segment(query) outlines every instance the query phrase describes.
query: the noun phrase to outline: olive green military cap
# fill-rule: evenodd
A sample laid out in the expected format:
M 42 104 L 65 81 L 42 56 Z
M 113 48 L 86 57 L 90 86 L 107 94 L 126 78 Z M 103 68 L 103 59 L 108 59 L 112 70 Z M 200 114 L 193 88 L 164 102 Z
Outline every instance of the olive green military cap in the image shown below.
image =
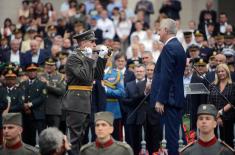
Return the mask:
M 6 113 L 8 114 L 4 114 L 3 117 L 3 125 L 6 124 L 14 124 L 20 126 L 22 126 L 22 117 L 21 113 Z
M 197 114 L 198 116 L 204 114 L 211 115 L 215 117 L 217 116 L 217 111 L 216 107 L 212 104 L 201 104 L 198 108 Z
M 95 113 L 95 122 L 99 120 L 102 120 L 107 122 L 111 125 L 113 125 L 114 117 L 112 113 L 110 112 L 97 112 L 99 113 Z
M 89 30 L 82 33 L 78 34 L 76 34 L 72 37 L 78 41 L 76 42 L 80 42 L 86 40 L 92 40 L 90 41 L 95 40 L 96 40 L 95 34 L 93 30 Z

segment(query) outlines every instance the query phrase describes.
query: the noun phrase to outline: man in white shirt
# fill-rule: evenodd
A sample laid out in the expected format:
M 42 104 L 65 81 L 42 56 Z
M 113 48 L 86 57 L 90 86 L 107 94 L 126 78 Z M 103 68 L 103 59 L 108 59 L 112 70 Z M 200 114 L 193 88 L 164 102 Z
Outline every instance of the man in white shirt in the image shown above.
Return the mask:
M 11 45 L 10 58 L 10 62 L 16 64 L 16 65 L 20 65 L 20 50 L 19 52 L 20 46 L 20 41 L 19 41 L 15 39 L 11 41 Z
M 106 38 L 110 39 L 113 39 L 115 35 L 115 31 L 114 24 L 108 17 L 108 14 L 106 10 L 103 10 L 101 13 L 101 17 L 102 18 L 98 19 L 97 23 L 97 27 L 103 31 L 103 38 L 108 39 Z

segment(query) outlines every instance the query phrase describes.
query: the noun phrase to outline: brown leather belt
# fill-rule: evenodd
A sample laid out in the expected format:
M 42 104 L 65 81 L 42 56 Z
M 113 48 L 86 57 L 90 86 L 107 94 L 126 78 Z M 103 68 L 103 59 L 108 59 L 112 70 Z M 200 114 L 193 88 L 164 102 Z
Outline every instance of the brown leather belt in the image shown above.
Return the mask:
M 85 86 L 73 85 L 69 85 L 68 88 L 68 90 L 77 90 L 88 91 L 92 91 L 92 86 Z

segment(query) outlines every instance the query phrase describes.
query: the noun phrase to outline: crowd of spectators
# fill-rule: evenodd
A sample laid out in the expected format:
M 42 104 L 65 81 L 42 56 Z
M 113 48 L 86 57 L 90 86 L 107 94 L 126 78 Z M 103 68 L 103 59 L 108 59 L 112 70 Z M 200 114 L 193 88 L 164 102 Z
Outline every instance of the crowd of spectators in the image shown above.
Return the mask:
M 39 0 L 23 0 L 18 11 L 18 20 L 13 22 L 10 18 L 6 18 L 0 33 L 0 68 L 2 72 L 6 64 L 13 63 L 20 68 L 24 69 L 32 63 L 37 63 L 43 70 L 46 59 L 50 57 L 57 60 L 56 65 L 59 72 L 63 74 L 68 55 L 72 53 L 77 46 L 76 40 L 73 40 L 72 36 L 90 29 L 94 30 L 97 39 L 96 44 L 104 44 L 113 49 L 114 52 L 123 52 L 127 58 L 127 68 L 133 71 L 135 66 L 141 64 L 148 64 L 150 61 L 156 63 L 159 56 L 164 45 L 159 39 L 158 30 L 161 19 L 169 17 L 177 21 L 177 38 L 182 44 L 186 52 L 188 59 L 187 63 L 193 63 L 199 72 L 192 71 L 192 75 L 188 70 L 191 69 L 186 67 L 184 82 L 187 83 L 187 78 L 191 78 L 193 73 L 199 76 L 204 75 L 208 77 L 210 82 L 214 81 L 217 70 L 216 66 L 222 63 L 227 64 L 230 72 L 231 79 L 231 83 L 235 80 L 234 71 L 235 42 L 233 25 L 231 25 L 226 12 L 218 12 L 213 9 L 213 1 L 208 0 L 206 4 L 206 8 L 200 12 L 198 21 L 190 20 L 186 29 L 181 29 L 180 25 L 180 21 L 185 20 L 180 18 L 180 12 L 182 8 L 180 0 L 163 0 L 160 10 L 155 10 L 151 1 L 147 0 L 139 0 L 135 5 L 135 10 L 130 9 L 127 4 L 132 1 L 124 0 L 109 0 L 104 1 L 96 0 L 87 0 L 83 3 L 76 0 L 65 0 L 60 6 L 60 10 L 55 10 L 51 2 L 44 3 Z M 229 117 L 229 120 L 225 120 L 225 127 L 230 123 L 235 123 L 235 117 Z M 192 113 L 194 107 L 190 105 L 192 101 L 189 102 L 185 112 Z M 153 21 L 151 21 L 151 15 L 159 11 L 159 16 Z M 225 135 L 226 140 L 231 145 L 231 136 Z M 226 105 L 225 101 L 223 105 L 220 104 L 216 107 L 220 109 Z M 223 131 L 233 131 L 228 128 Z M 210 102 L 214 99 L 211 95 Z M 1 80 L 4 81 L 3 74 Z M 233 97 L 230 102 L 233 103 Z

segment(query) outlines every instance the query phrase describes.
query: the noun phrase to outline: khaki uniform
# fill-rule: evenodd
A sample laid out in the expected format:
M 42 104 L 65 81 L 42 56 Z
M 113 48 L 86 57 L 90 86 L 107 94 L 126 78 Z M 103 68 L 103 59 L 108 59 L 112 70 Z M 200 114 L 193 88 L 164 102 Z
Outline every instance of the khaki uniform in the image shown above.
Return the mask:
M 102 145 L 101 144 L 97 142 L 89 143 L 83 146 L 80 151 L 80 155 L 133 155 L 133 152 L 131 148 L 128 144 L 113 140 L 112 138 L 111 140 Z
M 0 148 L 0 155 L 39 155 L 39 150 L 34 147 L 31 146 L 26 144 L 19 143 L 18 145 L 13 148 Z
M 217 139 L 216 141 L 207 143 L 209 145 L 203 145 L 196 141 L 186 146 L 180 151 L 180 155 L 234 155 L 234 150 L 226 144 L 223 142 L 219 142 Z
M 59 127 L 60 121 L 60 116 L 62 115 L 62 111 L 61 98 L 64 94 L 66 85 L 64 79 L 64 75 L 63 75 L 60 73 L 56 72 L 55 74 L 50 75 L 46 73 L 40 75 L 50 82 L 46 85 L 48 96 L 45 102 L 45 110 L 47 126 L 52 126 Z

